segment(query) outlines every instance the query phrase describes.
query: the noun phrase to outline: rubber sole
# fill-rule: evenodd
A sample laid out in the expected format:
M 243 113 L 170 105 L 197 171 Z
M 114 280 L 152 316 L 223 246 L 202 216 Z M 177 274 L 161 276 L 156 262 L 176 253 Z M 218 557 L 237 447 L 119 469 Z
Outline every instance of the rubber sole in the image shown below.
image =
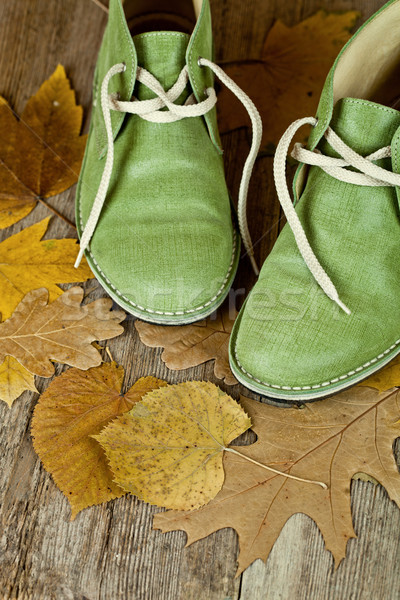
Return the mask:
M 256 383 L 244 374 L 230 354 L 230 366 L 234 375 L 240 383 L 252 391 L 265 397 L 266 402 L 275 406 L 291 407 L 320 400 L 334 395 L 352 387 L 364 380 L 381 369 L 394 359 L 400 352 L 400 345 L 392 353 L 388 353 L 382 360 L 374 362 L 371 366 L 360 373 L 346 379 L 346 381 L 336 385 L 326 386 L 314 392 L 312 390 L 308 392 L 295 391 L 291 392 L 283 390 L 278 390 Z

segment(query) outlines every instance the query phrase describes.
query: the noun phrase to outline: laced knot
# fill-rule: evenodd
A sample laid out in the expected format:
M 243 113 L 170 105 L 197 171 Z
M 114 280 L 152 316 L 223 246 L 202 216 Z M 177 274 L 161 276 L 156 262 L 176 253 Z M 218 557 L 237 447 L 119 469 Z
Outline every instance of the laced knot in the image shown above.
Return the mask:
M 345 143 L 329 126 L 324 135 L 328 143 L 342 158 L 336 158 L 323 155 L 318 149 L 310 151 L 297 142 L 294 147 L 291 156 L 302 163 L 317 166 L 331 176 L 341 181 L 352 184 L 366 186 L 400 186 L 400 174 L 394 173 L 376 165 L 372 161 L 392 156 L 390 146 L 384 147 L 365 157 L 356 152 Z M 350 310 L 341 300 L 336 288 L 314 253 L 293 204 L 289 191 L 286 178 L 286 159 L 291 142 L 298 129 L 305 125 L 316 126 L 318 120 L 312 117 L 307 117 L 296 121 L 290 125 L 279 142 L 274 159 L 274 178 L 278 196 L 289 225 L 293 232 L 299 250 L 306 264 L 316 281 L 328 297 L 334 301 L 343 310 L 348 314 L 352 314 Z M 355 168 L 357 172 L 348 170 L 347 166 Z
M 157 97 L 147 100 L 138 100 L 134 98 L 130 101 L 121 101 L 114 95 L 109 94 L 109 82 L 116 74 L 124 72 L 127 68 L 122 62 L 110 68 L 103 80 L 101 88 L 101 105 L 107 136 L 107 155 L 101 181 L 80 241 L 80 250 L 75 264 L 78 268 L 85 251 L 88 247 L 97 225 L 108 191 L 113 169 L 114 157 L 114 144 L 111 117 L 111 110 L 127 113 L 135 114 L 148 121 L 156 123 L 168 123 L 191 117 L 201 117 L 208 113 L 216 104 L 217 98 L 214 88 L 206 88 L 205 93 L 206 97 L 202 102 L 197 102 L 194 93 L 190 94 L 182 106 L 174 103 L 184 91 L 189 81 L 188 67 L 184 66 L 175 84 L 166 92 L 159 81 L 148 71 L 142 67 L 137 68 L 137 80 L 152 91 Z M 244 167 L 239 191 L 238 208 L 238 217 L 239 227 L 246 251 L 250 258 L 254 271 L 258 274 L 258 268 L 254 258 L 253 248 L 247 222 L 246 209 L 248 191 L 250 179 L 262 138 L 262 125 L 260 115 L 250 98 L 226 75 L 224 71 L 213 62 L 200 57 L 198 63 L 200 67 L 208 67 L 233 92 L 246 108 L 251 120 L 253 132 L 252 145 Z

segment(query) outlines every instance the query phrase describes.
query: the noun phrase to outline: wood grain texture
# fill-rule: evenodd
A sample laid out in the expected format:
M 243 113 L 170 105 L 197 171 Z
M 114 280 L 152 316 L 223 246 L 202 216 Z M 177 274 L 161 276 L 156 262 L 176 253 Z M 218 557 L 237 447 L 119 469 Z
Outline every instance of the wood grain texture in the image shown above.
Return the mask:
M 381 488 L 359 481 L 352 483 L 352 501 L 357 539 L 349 541 L 348 555 L 336 571 L 315 524 L 303 515 L 295 515 L 285 526 L 266 565 L 258 560 L 239 578 L 235 579 L 237 538 L 233 530 L 223 530 L 185 549 L 185 534 L 178 532 L 165 535 L 152 530 L 152 516 L 156 509 L 129 497 L 86 510 L 71 523 L 68 503 L 45 472 L 33 450 L 30 434 L 30 423 L 37 394 L 26 393 L 10 408 L 0 403 L 0 440 L 2 456 L 0 475 L 0 595 L 2 599 L 35 600 L 245 600 L 333 600 L 394 600 L 400 597 L 400 512 Z M 91 83 L 97 54 L 107 16 L 89 0 L 0 0 L 0 92 L 19 113 L 28 99 L 60 62 L 64 65 L 85 111 L 86 130 L 90 111 Z M 274 0 L 212 0 L 215 38 L 218 58 L 222 60 L 256 57 L 275 18 L 280 17 L 290 26 L 309 16 L 319 8 L 330 10 L 361 10 L 364 19 L 384 4 L 382 0 Z M 220 384 L 214 377 L 212 363 L 182 372 L 168 371 L 160 359 L 161 350 L 144 348 L 138 337 L 131 318 L 126 323 L 126 335 L 108 343 L 113 357 L 125 367 L 127 388 L 140 376 L 153 375 L 173 383 L 190 379 L 208 379 Z M 272 163 L 270 157 L 258 160 L 250 194 L 250 224 L 259 262 L 263 260 L 273 245 L 280 227 L 280 213 L 272 183 Z M 224 137 L 227 178 L 234 197 L 238 190 L 241 168 L 248 148 L 247 131 L 241 130 Z M 232 297 L 239 304 L 253 283 L 247 260 L 243 259 Z M 71 219 L 74 215 L 74 193 L 73 189 L 49 201 Z M 47 216 L 46 209 L 39 205 L 27 219 L 1 233 L 0 240 Z M 61 237 L 75 235 L 65 223 L 53 217 L 47 237 Z M 100 287 L 91 281 L 86 285 L 91 300 L 104 295 Z M 237 385 L 225 390 L 237 398 L 240 392 L 256 397 Z M 39 392 L 47 387 L 49 380 L 37 380 Z

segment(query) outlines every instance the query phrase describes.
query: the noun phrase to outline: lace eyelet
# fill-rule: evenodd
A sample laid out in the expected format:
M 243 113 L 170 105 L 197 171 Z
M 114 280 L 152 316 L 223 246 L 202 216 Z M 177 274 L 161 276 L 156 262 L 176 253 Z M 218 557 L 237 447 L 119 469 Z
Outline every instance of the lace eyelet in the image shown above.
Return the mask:
M 198 65 L 201 69 L 203 66 L 201 63 L 202 58 L 203 57 L 199 56 L 197 62 Z

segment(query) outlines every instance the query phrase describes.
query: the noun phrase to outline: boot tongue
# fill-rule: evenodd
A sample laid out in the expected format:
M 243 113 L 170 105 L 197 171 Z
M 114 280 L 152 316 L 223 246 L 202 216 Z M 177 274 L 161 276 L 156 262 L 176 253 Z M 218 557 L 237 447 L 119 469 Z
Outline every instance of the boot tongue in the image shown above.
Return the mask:
M 133 41 L 136 49 L 139 66 L 144 68 L 154 75 L 166 91 L 174 85 L 186 63 L 186 52 L 190 37 L 184 33 L 168 31 L 153 32 L 141 34 L 133 37 Z M 156 95 L 151 90 L 141 83 L 136 82 L 134 93 L 135 97 L 141 100 L 153 99 Z M 177 104 L 182 104 L 187 97 L 189 92 L 185 91 L 175 102 Z
M 345 98 L 338 101 L 335 106 L 330 126 L 347 145 L 364 157 L 383 147 L 391 145 L 393 137 L 400 124 L 400 112 L 394 109 L 365 100 Z M 323 137 L 318 146 L 322 153 L 331 156 L 338 156 L 329 145 Z M 390 168 L 390 165 L 385 163 L 385 168 Z

